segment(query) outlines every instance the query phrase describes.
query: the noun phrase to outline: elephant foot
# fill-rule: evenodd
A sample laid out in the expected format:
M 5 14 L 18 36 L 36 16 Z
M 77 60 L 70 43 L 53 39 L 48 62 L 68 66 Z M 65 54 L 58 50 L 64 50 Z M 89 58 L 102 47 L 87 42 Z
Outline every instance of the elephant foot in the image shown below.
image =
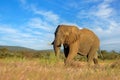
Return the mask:
M 69 62 L 66 63 L 65 61 L 65 66 L 71 66 L 73 64 L 71 62 L 67 63 Z
M 94 68 L 98 68 L 96 69 L 100 68 L 100 65 L 99 64 L 95 64 L 94 67 Z
M 73 61 L 66 61 L 65 59 L 64 64 L 65 62 L 65 66 L 71 66 L 73 63 Z
M 98 61 L 95 57 L 93 60 L 94 64 L 98 64 Z

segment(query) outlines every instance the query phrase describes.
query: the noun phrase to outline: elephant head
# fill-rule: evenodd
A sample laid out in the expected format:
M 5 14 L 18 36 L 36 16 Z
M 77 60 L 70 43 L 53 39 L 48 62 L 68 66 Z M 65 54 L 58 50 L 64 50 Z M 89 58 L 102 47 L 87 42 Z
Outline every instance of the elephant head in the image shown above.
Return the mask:
M 75 42 L 79 37 L 80 36 L 79 33 L 79 29 L 78 28 L 74 26 L 64 25 L 58 25 L 58 27 L 56 29 L 55 34 L 55 38 L 53 42 L 52 41 L 53 48 L 54 46 L 55 55 L 58 56 L 60 51 L 60 48 L 62 44 L 65 45 L 70 45 L 70 44 Z

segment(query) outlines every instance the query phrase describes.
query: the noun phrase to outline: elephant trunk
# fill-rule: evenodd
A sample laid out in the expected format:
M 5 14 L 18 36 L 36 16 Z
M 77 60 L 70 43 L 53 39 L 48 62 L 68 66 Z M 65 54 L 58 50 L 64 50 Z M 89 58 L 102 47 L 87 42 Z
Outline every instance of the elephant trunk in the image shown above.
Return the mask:
M 54 50 L 55 52 L 55 56 L 58 57 L 60 53 L 60 50 L 61 44 L 59 40 L 55 39 L 53 43 Z
M 59 47 L 55 45 L 54 46 L 55 56 L 58 57 L 60 53 L 60 47 Z

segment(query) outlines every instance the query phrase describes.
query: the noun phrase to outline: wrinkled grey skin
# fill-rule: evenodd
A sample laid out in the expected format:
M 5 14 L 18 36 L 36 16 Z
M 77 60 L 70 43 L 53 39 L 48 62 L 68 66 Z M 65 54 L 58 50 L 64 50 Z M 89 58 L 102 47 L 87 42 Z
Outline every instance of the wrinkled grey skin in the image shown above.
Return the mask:
M 66 58 L 65 63 L 66 64 L 70 64 L 72 59 L 78 54 L 82 55 L 87 56 L 87 59 L 88 63 L 91 63 L 93 60 L 94 64 L 98 64 L 97 56 L 97 52 L 99 48 L 100 42 L 98 38 L 92 31 L 85 28 L 86 29 L 79 29 L 75 26 L 65 25 L 58 25 L 58 26 L 55 32 L 55 38 L 53 42 L 52 43 L 54 48 L 55 54 L 58 58 L 60 52 L 60 48 L 62 44 L 64 48 L 64 54 Z

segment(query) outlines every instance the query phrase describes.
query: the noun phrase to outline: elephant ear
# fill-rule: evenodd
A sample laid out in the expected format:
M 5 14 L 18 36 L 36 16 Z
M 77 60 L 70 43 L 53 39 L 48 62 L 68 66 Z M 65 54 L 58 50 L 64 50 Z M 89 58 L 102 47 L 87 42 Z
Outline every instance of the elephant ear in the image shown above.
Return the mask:
M 74 26 L 70 27 L 70 29 L 66 31 L 65 35 L 66 33 L 66 37 L 65 42 L 68 44 L 74 43 L 75 41 L 79 39 L 80 35 L 79 33 L 79 29 L 77 27 Z

